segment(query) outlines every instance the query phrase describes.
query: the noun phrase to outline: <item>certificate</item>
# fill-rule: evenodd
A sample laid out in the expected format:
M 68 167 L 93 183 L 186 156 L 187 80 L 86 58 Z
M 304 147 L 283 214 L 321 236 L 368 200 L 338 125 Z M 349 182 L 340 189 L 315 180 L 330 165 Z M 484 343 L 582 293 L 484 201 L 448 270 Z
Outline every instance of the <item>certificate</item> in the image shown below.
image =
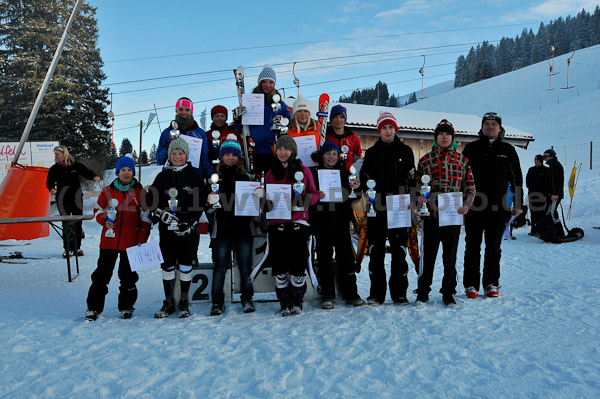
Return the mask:
M 248 93 L 250 94 L 242 94 L 242 105 L 246 108 L 246 112 L 242 116 L 242 125 L 265 125 L 264 116 L 264 94 L 260 93 L 261 94 Z
M 293 137 L 297 145 L 298 149 L 298 157 L 302 162 L 304 166 L 310 167 L 318 165 L 317 163 L 312 160 L 311 155 L 313 152 L 317 151 L 316 140 L 314 135 L 309 135 L 305 136 Z
M 274 208 L 266 214 L 266 219 L 276 219 L 291 220 L 291 210 L 292 206 L 291 201 L 292 184 L 266 184 L 266 199 L 273 201 Z
M 200 168 L 200 160 L 202 151 L 203 139 L 184 135 L 180 135 L 179 137 L 184 139 L 187 143 L 189 147 L 189 158 L 187 161 L 191 162 L 191 165 L 195 168 Z
M 325 197 L 319 200 L 322 202 L 343 202 L 342 189 L 341 182 L 340 171 L 335 169 L 331 170 L 327 169 L 321 169 L 317 171 L 318 173 L 318 178 L 320 190 L 325 193 Z
M 462 207 L 463 201 L 463 192 L 453 192 L 451 193 L 441 193 L 437 194 L 439 225 L 441 227 L 443 226 L 462 225 L 464 219 L 462 214 L 458 214 L 457 210 Z
M 388 225 L 388 229 L 397 228 L 410 227 L 412 223 L 411 218 L 411 212 L 408 208 L 410 201 L 410 194 L 402 194 L 400 195 L 390 195 L 386 196 L 387 219 Z
M 136 245 L 126 249 L 127 254 L 131 269 L 133 272 L 152 266 L 157 266 L 164 262 L 158 241 L 151 241 L 138 246 Z
M 237 181 L 235 185 L 235 203 L 234 216 L 259 216 L 260 212 L 260 202 L 259 198 L 252 194 L 260 186 L 260 182 Z

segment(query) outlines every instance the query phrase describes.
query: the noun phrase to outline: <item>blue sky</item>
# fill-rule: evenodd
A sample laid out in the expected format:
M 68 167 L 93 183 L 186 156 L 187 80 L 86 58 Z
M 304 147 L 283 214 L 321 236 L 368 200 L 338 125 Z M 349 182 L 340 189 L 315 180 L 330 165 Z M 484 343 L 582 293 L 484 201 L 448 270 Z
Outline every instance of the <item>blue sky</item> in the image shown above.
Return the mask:
M 105 63 L 106 83 L 113 94 L 113 111 L 115 115 L 115 144 L 119 147 L 123 138 L 128 138 L 137 150 L 139 143 L 139 121 L 146 121 L 150 110 L 157 106 L 161 129 L 173 118 L 175 100 L 182 95 L 194 100 L 196 120 L 202 111 L 220 103 L 231 109 L 237 102 L 232 70 L 240 64 L 246 67 L 246 91 L 252 90 L 256 83 L 256 76 L 264 64 L 272 64 L 277 74 L 277 88 L 285 88 L 286 95 L 298 95 L 293 83 L 292 64 L 296 62 L 296 75 L 300 80 L 300 93 L 314 100 L 323 92 L 329 92 L 333 101 L 357 88 L 373 87 L 379 80 L 387 83 L 390 93 L 401 95 L 421 90 L 421 76 L 419 72 L 425 58 L 425 95 L 427 86 L 453 79 L 455 60 L 483 39 L 493 43 L 503 37 L 515 37 L 525 28 L 537 31 L 539 23 L 576 14 L 584 8 L 590 13 L 596 8 L 597 0 L 544 0 L 530 1 L 456 0 L 362 1 L 241 1 L 173 2 L 153 0 L 88 0 L 97 10 L 100 50 Z M 155 120 L 142 139 L 145 150 L 158 141 L 159 130 Z

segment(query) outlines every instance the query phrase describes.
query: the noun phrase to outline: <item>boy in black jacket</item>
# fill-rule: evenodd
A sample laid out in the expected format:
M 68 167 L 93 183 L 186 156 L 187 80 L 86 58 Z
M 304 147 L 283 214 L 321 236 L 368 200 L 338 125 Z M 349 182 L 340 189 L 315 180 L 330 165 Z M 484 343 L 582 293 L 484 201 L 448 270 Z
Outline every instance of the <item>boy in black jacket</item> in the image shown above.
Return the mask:
M 323 309 L 332 309 L 334 305 L 335 293 L 334 274 L 332 262 L 334 247 L 338 270 L 341 274 L 342 293 L 347 304 L 360 307 L 366 303 L 358 294 L 355 274 L 356 268 L 351 245 L 351 237 L 349 231 L 349 224 L 352 219 L 352 210 L 351 205 L 352 199 L 347 197 L 351 188 L 348 171 L 340 160 L 340 149 L 334 142 L 326 141 L 322 146 L 320 152 L 320 163 L 312 172 L 320 200 L 311 209 L 311 228 L 316 238 L 316 245 Z M 341 202 L 321 202 L 325 197 L 326 193 L 320 190 L 318 170 L 334 170 L 339 171 L 341 182 Z M 360 184 L 356 180 L 352 182 L 352 188 L 357 188 Z
M 387 211 L 385 205 L 385 199 L 387 195 L 405 194 L 410 193 L 410 188 L 416 187 L 415 176 L 415 162 L 413 153 L 411 148 L 401 142 L 397 136 L 398 126 L 395 118 L 391 113 L 385 112 L 380 115 L 377 122 L 377 128 L 380 138 L 373 146 L 366 151 L 363 165 L 360 174 L 361 188 L 366 191 L 366 182 L 370 179 L 375 181 L 376 198 L 374 203 L 376 216 L 368 218 L 367 236 L 369 244 L 369 273 L 371 281 L 371 287 L 368 302 L 371 305 L 383 304 L 386 296 L 386 276 L 384 264 L 386 239 L 390 240 L 390 247 L 392 258 L 389 284 L 391 297 L 395 304 L 408 305 L 406 294 L 408 285 L 408 265 L 406 260 L 408 233 L 408 228 L 387 229 Z

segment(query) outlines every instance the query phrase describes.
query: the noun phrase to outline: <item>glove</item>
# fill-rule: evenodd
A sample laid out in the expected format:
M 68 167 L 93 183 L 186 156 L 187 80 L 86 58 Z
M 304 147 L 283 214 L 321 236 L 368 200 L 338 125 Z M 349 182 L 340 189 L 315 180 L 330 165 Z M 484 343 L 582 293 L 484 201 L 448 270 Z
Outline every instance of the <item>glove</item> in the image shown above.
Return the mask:
M 183 223 L 179 224 L 179 230 L 174 232 L 176 235 L 181 237 L 197 232 L 198 225 L 197 221 L 190 226 L 189 227 L 187 223 Z
M 233 113 L 234 119 L 237 119 L 247 112 L 247 110 L 245 106 L 239 106 L 233 109 Z
M 313 161 L 318 163 L 320 160 L 320 153 L 319 151 L 315 151 L 311 153 L 311 158 Z
M 167 211 L 166 211 L 158 209 L 155 211 L 155 215 L 157 215 L 163 223 L 167 224 L 171 224 L 173 220 L 177 221 L 178 219 L 175 215 Z

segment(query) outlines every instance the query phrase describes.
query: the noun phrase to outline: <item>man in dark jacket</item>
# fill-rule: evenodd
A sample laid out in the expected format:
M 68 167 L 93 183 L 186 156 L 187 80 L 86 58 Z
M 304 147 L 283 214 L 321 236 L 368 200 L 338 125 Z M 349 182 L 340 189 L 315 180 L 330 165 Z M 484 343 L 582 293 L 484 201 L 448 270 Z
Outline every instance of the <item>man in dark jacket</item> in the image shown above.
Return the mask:
M 530 235 L 536 235 L 535 225 L 546 212 L 546 184 L 548 173 L 548 168 L 543 165 L 543 156 L 539 154 L 534 157 L 534 166 L 529 169 L 526 176 L 526 184 L 528 191 L 528 201 L 531 214 L 531 230 Z
M 397 135 L 398 127 L 395 117 L 390 113 L 382 113 L 377 122 L 377 128 L 380 138 L 373 146 L 366 151 L 363 165 L 360 174 L 361 188 L 366 191 L 366 182 L 371 179 L 375 181 L 376 198 L 374 204 L 376 216 L 368 219 L 367 235 L 369 246 L 369 274 L 371 282 L 370 294 L 367 301 L 371 305 L 378 305 L 384 303 L 386 295 L 386 275 L 384 266 L 385 248 L 386 238 L 390 243 L 390 249 L 392 257 L 389 284 L 391 297 L 394 302 L 401 305 L 408 305 L 406 295 L 408 284 L 408 265 L 406 260 L 408 233 L 408 228 L 397 228 L 387 229 L 387 210 L 385 205 L 386 195 L 410 194 L 410 188 L 416 186 L 415 175 L 415 162 L 413 153 L 411 148 L 401 142 Z
M 546 213 L 555 203 L 554 210 L 554 220 L 558 221 L 558 206 L 564 197 L 564 170 L 562 165 L 556 157 L 556 152 L 552 149 L 547 149 L 543 155 L 545 161 L 549 169 L 546 190 L 547 197 L 546 198 Z M 557 234 L 560 238 L 564 236 L 564 232 L 561 224 L 556 222 Z
M 522 190 L 523 179 L 518 156 L 514 147 L 502 140 L 505 134 L 500 115 L 494 112 L 488 112 L 483 116 L 479 139 L 466 145 L 462 154 L 469 160 L 477 189 L 477 193 L 471 210 L 465 217 L 466 246 L 465 250 L 463 284 L 468 298 L 476 298 L 480 287 L 480 256 L 482 239 L 485 232 L 485 250 L 482 282 L 487 297 L 499 297 L 500 264 L 502 235 L 511 214 L 517 216 L 522 213 L 521 205 L 523 197 Z M 512 192 L 514 199 L 512 211 L 507 203 L 507 190 Z

